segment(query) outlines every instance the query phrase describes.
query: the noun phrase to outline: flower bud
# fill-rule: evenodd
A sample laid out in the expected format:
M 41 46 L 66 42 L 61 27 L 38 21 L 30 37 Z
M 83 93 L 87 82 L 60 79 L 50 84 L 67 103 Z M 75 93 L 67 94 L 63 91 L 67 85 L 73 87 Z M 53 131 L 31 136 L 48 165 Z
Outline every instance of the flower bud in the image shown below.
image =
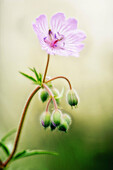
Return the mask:
M 69 90 L 67 94 L 67 101 L 69 104 L 69 105 L 73 106 L 77 106 L 77 105 L 79 101 L 78 95 L 77 94 L 75 90 Z
M 60 125 L 61 121 L 62 112 L 60 110 L 57 110 L 53 111 L 51 119 L 52 123 L 55 127 L 59 125 Z
M 69 126 L 66 120 L 62 119 L 62 121 L 59 127 L 57 128 L 61 131 L 67 132 L 67 131 L 69 128 Z
M 44 112 L 41 116 L 40 120 L 43 127 L 44 125 L 45 129 L 47 127 L 50 125 L 50 118 L 51 114 L 48 112 Z
M 72 119 L 71 121 L 71 117 L 67 114 L 63 114 L 63 119 L 69 124 L 67 125 L 71 125 Z
M 42 89 L 40 93 L 40 100 L 41 98 L 42 102 L 45 102 L 47 99 L 49 95 L 47 91 L 44 89 Z

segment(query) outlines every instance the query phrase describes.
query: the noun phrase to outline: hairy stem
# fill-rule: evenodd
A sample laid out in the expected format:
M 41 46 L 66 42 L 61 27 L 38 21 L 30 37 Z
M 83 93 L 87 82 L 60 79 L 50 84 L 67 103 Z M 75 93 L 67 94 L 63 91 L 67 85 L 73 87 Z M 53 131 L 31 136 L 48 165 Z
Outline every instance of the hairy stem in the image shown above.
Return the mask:
M 64 76 L 58 76 L 56 77 L 55 77 L 46 81 L 45 83 L 51 82 L 52 81 L 56 79 L 62 78 L 66 80 L 68 83 L 71 91 L 72 87 L 72 86 L 69 80 L 69 79 Z
M 48 54 L 46 67 L 45 70 L 43 80 L 43 84 L 45 81 L 47 72 L 49 63 L 50 58 L 50 54 Z
M 17 133 L 15 140 L 14 145 L 12 152 L 8 158 L 3 164 L 2 166 L 5 167 L 9 162 L 12 158 L 16 151 L 18 144 L 20 136 L 22 129 L 26 114 L 27 110 L 31 100 L 36 93 L 41 87 L 39 86 L 37 86 L 31 94 L 28 99 L 26 103 L 23 111 L 22 116 L 20 120 L 20 121 Z
M 52 92 L 49 88 L 44 82 L 42 85 L 47 91 L 51 97 L 52 98 L 55 109 L 57 109 L 57 105 L 56 101 Z
M 50 98 L 48 101 L 46 109 L 46 113 L 47 111 L 48 113 L 49 105 L 52 99 Z

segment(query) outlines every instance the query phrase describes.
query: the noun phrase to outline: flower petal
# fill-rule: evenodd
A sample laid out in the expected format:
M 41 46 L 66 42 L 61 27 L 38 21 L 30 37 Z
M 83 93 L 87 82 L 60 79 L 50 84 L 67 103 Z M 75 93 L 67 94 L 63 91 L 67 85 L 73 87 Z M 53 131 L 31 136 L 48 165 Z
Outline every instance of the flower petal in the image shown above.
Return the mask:
M 65 56 L 69 56 L 70 52 L 59 48 L 53 48 L 55 49 L 49 48 L 47 49 L 47 53 L 48 53 L 52 55 L 56 55 Z
M 65 40 L 67 43 L 67 41 L 71 43 L 72 45 L 72 43 L 76 43 L 82 41 L 86 38 L 86 34 L 82 31 L 77 29 L 75 32 L 71 32 L 71 33 L 65 36 Z
M 65 55 L 67 51 L 67 55 L 64 56 L 66 56 L 71 55 L 77 57 L 79 56 L 79 52 L 83 49 L 84 45 L 84 44 L 80 42 L 85 39 L 86 35 L 84 34 L 85 33 L 79 30 L 76 30 L 76 32 L 69 32 L 71 33 L 67 35 L 63 40 L 58 42 L 57 45 L 59 49 L 59 52 L 61 48 L 64 52 L 65 50 Z M 62 53 L 64 53 L 63 51 Z
M 61 29 L 63 24 L 64 24 L 65 20 L 65 17 L 63 13 L 58 13 L 54 15 L 53 15 L 51 19 L 50 24 L 52 32 L 56 33 L 61 31 L 59 30 Z
M 33 23 L 33 28 L 37 35 L 39 40 L 42 47 L 43 50 L 47 45 L 44 41 L 44 39 L 48 34 L 48 24 L 47 19 L 45 15 L 41 15 L 37 18 L 36 19 L 36 23 Z
M 73 18 L 69 18 L 69 19 L 65 21 L 65 23 L 60 30 L 60 34 L 66 35 L 68 33 L 72 31 L 76 31 L 77 27 L 77 20 Z
M 36 19 L 36 24 L 33 24 L 34 31 L 36 32 L 38 36 L 43 36 L 43 37 L 47 36 L 48 32 L 48 24 L 47 19 L 45 15 L 41 15 L 37 18 Z

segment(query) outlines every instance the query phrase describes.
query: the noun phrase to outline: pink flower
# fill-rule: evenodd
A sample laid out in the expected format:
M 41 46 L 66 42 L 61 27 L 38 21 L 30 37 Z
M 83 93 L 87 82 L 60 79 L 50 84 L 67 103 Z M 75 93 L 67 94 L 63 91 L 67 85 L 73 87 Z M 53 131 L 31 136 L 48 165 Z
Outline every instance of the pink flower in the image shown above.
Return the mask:
M 70 18 L 66 20 L 64 14 L 62 13 L 58 13 L 54 15 L 53 15 L 50 22 L 50 30 L 49 28 L 47 19 L 45 15 L 41 15 L 37 18 L 36 19 L 36 23 L 33 23 L 33 28 L 37 35 L 43 50 L 46 50 L 48 54 L 55 54 L 65 56 L 73 56 L 77 57 L 79 56 L 79 52 L 83 49 L 84 45 L 84 44 L 80 42 L 83 41 L 86 37 L 85 33 L 82 31 L 77 29 L 77 20 L 73 18 Z

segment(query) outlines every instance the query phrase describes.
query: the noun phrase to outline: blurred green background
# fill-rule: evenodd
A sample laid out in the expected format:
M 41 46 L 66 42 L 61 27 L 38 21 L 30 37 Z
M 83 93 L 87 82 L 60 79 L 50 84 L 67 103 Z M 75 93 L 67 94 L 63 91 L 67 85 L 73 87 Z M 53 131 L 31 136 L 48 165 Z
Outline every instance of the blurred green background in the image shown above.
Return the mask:
M 0 78 L 1 76 L 0 85 L 0 137 L 10 130 L 18 126 L 23 107 L 28 96 L 34 88 L 33 84 L 19 74 L 20 70 L 24 72 L 29 73 L 28 67 L 35 67 L 43 74 L 46 63 L 46 52 L 41 50 L 41 48 L 37 38 L 32 28 L 32 23 L 39 14 L 46 14 L 49 18 L 57 12 L 61 12 L 65 13 L 66 17 L 75 17 L 78 21 L 78 27 L 86 32 L 87 38 L 85 41 L 85 48 L 80 54 L 80 58 L 55 56 L 51 56 L 48 74 L 50 76 L 64 75 L 70 79 L 74 87 L 77 91 L 80 97 L 80 106 L 76 109 L 72 109 L 67 104 L 64 95 L 61 104 L 65 112 L 70 113 L 72 120 L 72 124 L 67 134 L 57 131 L 51 132 L 49 129 L 45 130 L 40 126 L 40 114 L 44 111 L 46 104 L 42 104 L 37 93 L 35 97 L 34 97 L 28 111 L 20 141 L 18 151 L 25 149 L 42 149 L 59 152 L 59 156 L 52 156 L 48 155 L 34 156 L 16 161 L 9 166 L 6 170 L 101 170 L 113 170 L 113 18 L 113 12 L 112 8 L 113 4 L 113 0 L 61 0 L 0 0 Z M 54 83 L 57 88 L 61 91 L 63 86 L 65 88 L 65 94 L 68 89 L 67 83 L 63 80 L 56 80 Z M 11 138 L 12 142 L 15 138 Z M 0 156 L 2 153 L 0 149 Z

